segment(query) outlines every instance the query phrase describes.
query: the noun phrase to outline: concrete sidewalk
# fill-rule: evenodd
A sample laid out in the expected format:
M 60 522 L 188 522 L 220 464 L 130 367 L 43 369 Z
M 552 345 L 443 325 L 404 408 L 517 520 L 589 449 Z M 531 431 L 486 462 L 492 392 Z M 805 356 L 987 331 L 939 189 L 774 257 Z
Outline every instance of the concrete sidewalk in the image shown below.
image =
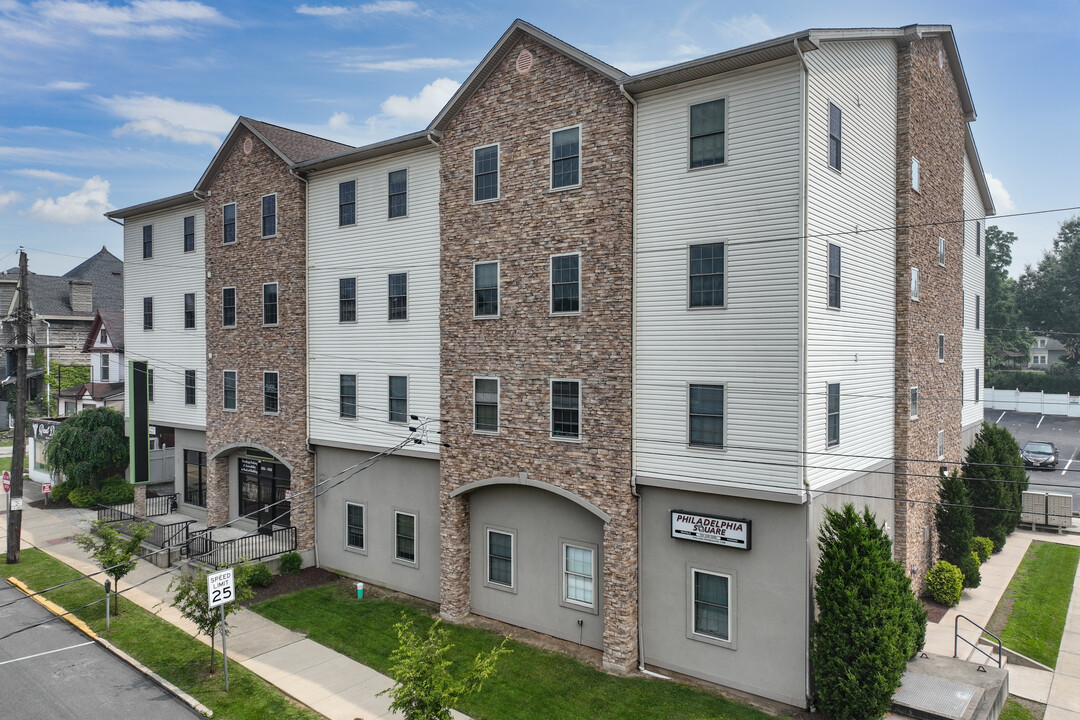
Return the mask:
M 1080 534 L 1068 533 L 1060 535 L 1052 533 L 1017 530 L 1009 538 L 1004 549 L 991 557 L 980 569 L 982 581 L 979 588 L 965 590 L 960 605 L 949 610 L 938 623 L 928 623 L 925 652 L 948 657 L 953 656 L 955 632 L 972 643 L 978 643 L 981 632 L 964 617 L 985 628 L 1032 541 L 1050 542 L 1080 546 Z M 1080 571 L 1078 567 L 1059 653 L 1057 666 L 1053 672 L 1021 666 L 1014 663 L 1008 665 L 1010 694 L 1047 705 L 1044 720 L 1080 720 Z M 961 641 L 955 645 L 958 657 L 982 664 L 991 663 L 969 645 Z
M 390 697 L 377 694 L 395 684 L 391 679 L 301 635 L 274 623 L 247 609 L 241 609 L 229 617 L 228 655 L 231 662 L 238 662 L 298 701 L 333 720 L 401 718 L 389 710 Z M 70 540 L 76 533 L 85 532 L 94 516 L 92 511 L 44 511 L 28 507 L 23 513 L 22 548 L 36 547 L 86 574 L 97 572 L 99 568 Z M 140 561 L 136 569 L 122 580 L 120 590 L 125 597 L 195 637 L 196 628 L 169 605 L 168 585 L 178 571 L 166 572 L 148 562 Z M 6 546 L 6 524 L 0 522 L 0 547 Z M 33 482 L 28 484 L 27 500 L 35 489 Z M 454 712 L 455 719 L 468 720 L 467 716 Z M 205 643 L 210 643 L 206 636 L 197 636 Z

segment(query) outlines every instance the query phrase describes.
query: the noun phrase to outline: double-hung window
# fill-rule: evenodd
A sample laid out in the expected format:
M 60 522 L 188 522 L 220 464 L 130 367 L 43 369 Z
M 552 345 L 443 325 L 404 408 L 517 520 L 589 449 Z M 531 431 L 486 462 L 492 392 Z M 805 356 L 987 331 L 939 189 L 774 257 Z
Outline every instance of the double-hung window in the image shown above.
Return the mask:
M 109 363 L 110 357 L 108 353 L 101 353 L 100 358 L 99 373 L 101 382 L 110 382 L 110 370 Z
M 142 256 L 145 260 L 153 257 L 153 225 L 147 225 L 142 227 Z
M 278 324 L 278 283 L 277 282 L 262 284 L 263 325 L 271 326 Z
M 415 514 L 395 510 L 394 556 L 396 560 L 411 563 L 416 563 L 416 532 L 417 526 Z
M 909 417 L 913 419 L 918 417 L 919 392 L 917 386 L 915 386 L 910 388 L 909 393 Z
M 981 329 L 982 317 L 982 303 L 980 294 L 975 296 L 975 305 L 974 326 L 976 330 Z
M 406 217 L 407 213 L 407 200 L 408 174 L 407 170 L 392 171 L 388 175 L 388 218 Z
M 693 603 L 693 615 L 692 634 L 723 641 L 731 641 L 730 624 L 730 576 L 696 569 L 692 569 Z
M 840 308 L 841 296 L 841 248 L 833 244 L 828 244 L 828 307 L 833 308 Z
M 695 168 L 725 163 L 725 126 L 726 100 L 720 99 L 713 101 L 690 106 L 690 167 Z
M 186 216 L 184 219 L 184 231 L 183 248 L 184 252 L 193 252 L 195 249 L 195 216 Z
M 235 243 L 236 239 L 236 203 L 230 203 L 223 206 L 223 243 L 228 244 Z
M 346 547 L 355 550 L 365 550 L 365 532 L 364 521 L 365 507 L 360 504 L 346 502 Z
M 196 405 L 196 370 L 185 370 L 184 373 L 185 405 Z
M 911 186 L 913 191 L 920 192 L 920 163 L 917 158 L 911 157 Z
M 356 180 L 350 180 L 339 184 L 339 226 L 355 225 L 356 221 Z
M 153 297 L 143 297 L 143 330 L 149 330 L 153 329 Z
M 976 221 L 976 255 L 979 256 L 981 255 L 982 245 L 982 225 L 981 221 Z
M 396 273 L 388 275 L 388 320 L 408 320 L 408 278 L 407 273 Z
M 689 250 L 689 307 L 722 307 L 724 303 L 724 265 L 725 243 L 711 243 L 699 245 L 690 245 Z
M 474 202 L 480 202 L 497 199 L 499 195 L 499 145 L 494 145 L 474 149 Z
M 154 370 L 151 368 L 147 368 L 147 394 L 148 402 L 154 402 Z
M 595 608 L 595 588 L 596 574 L 594 549 L 569 543 L 563 543 L 563 598 L 565 603 L 571 606 L 590 608 Z
M 912 267 L 911 269 L 910 294 L 911 299 L 917 301 L 919 300 L 919 272 L 918 268 Z
M 725 385 L 690 384 L 689 389 L 689 444 L 694 446 L 713 447 L 724 447 L 724 405 Z
M 195 293 L 186 293 L 184 296 L 184 329 L 194 329 L 196 325 L 195 298 Z
M 945 362 L 945 334 L 938 334 L 938 362 Z
M 487 528 L 487 583 L 512 589 L 514 585 L 513 562 L 513 547 L 514 535 L 508 532 Z
M 839 444 L 840 440 L 840 383 L 829 383 L 827 386 L 827 445 L 831 447 Z
M 500 311 L 499 306 L 499 261 L 493 262 L 483 262 L 474 264 L 474 317 L 497 317 Z
M 841 124 L 842 116 L 840 108 L 830 102 L 829 107 L 829 166 L 837 170 L 841 170 Z
M 236 287 L 227 287 L 222 289 L 222 325 L 227 328 L 236 326 L 237 321 L 236 316 Z
M 389 376 L 388 383 L 388 422 L 395 423 L 408 423 L 408 376 Z
M 474 428 L 475 432 L 494 433 L 499 432 L 499 380 L 495 378 L 474 378 Z
M 238 374 L 236 370 L 223 370 L 223 410 L 237 410 L 237 380 Z
M 938 244 L 938 262 L 939 266 L 944 267 L 946 264 L 946 242 L 944 237 L 939 237 Z
M 553 131 L 551 135 L 551 188 L 555 189 L 580 186 L 580 127 L 573 127 L 560 130 Z
M 356 322 L 356 279 L 353 277 L 339 279 L 339 322 Z
M 339 417 L 349 419 L 355 419 L 357 414 L 356 399 L 356 376 L 352 374 L 341 374 L 339 377 Z
M 581 412 L 580 381 L 574 380 L 552 380 L 550 385 L 551 399 L 551 437 L 562 439 L 580 439 L 580 419 Z
M 264 413 L 275 414 L 279 412 L 279 376 L 278 372 L 268 371 L 263 373 Z
M 938 460 L 942 460 L 945 458 L 946 450 L 946 445 L 945 430 L 941 428 L 938 432 L 937 441 Z
M 553 256 L 550 260 L 551 288 L 551 313 L 556 314 L 571 314 L 580 312 L 580 255 L 576 253 Z
M 261 197 L 262 235 L 263 238 L 272 237 L 277 234 L 276 215 L 276 194 L 270 194 Z
M 974 402 L 980 402 L 982 386 L 981 375 L 981 369 L 974 369 Z

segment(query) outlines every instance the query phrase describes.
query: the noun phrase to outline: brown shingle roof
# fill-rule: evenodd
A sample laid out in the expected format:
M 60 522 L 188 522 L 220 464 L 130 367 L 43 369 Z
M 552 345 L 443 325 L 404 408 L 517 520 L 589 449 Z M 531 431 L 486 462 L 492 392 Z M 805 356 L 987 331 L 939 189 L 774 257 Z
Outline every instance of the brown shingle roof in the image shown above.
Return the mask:
M 247 124 L 261 135 L 274 146 L 294 164 L 335 154 L 353 147 L 348 145 L 249 118 L 240 118 Z

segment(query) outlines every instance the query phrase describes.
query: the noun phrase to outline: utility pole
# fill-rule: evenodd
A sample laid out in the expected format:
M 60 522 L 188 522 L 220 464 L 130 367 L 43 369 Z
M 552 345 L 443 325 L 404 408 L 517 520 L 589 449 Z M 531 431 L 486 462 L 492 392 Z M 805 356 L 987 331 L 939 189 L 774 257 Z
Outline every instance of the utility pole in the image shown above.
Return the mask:
M 27 259 L 25 252 L 20 250 L 19 301 L 14 323 L 15 329 L 14 348 L 16 352 L 16 404 L 14 418 L 14 432 L 12 452 L 11 485 L 7 518 L 7 545 L 6 564 L 16 564 L 20 561 L 24 464 L 25 460 L 25 422 L 27 389 L 27 355 L 30 338 L 29 334 L 30 318 Z

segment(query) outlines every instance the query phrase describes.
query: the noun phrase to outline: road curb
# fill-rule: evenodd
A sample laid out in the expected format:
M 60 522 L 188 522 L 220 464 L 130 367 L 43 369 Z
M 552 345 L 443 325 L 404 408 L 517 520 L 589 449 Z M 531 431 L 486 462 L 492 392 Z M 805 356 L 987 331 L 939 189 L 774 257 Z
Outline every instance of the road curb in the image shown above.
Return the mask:
M 26 584 L 14 577 L 8 577 L 7 580 L 9 582 L 33 600 L 47 609 L 54 614 L 67 622 L 93 640 L 98 640 L 97 634 L 84 622 L 72 614 L 68 613 L 65 609 L 40 595 L 33 592 Z

